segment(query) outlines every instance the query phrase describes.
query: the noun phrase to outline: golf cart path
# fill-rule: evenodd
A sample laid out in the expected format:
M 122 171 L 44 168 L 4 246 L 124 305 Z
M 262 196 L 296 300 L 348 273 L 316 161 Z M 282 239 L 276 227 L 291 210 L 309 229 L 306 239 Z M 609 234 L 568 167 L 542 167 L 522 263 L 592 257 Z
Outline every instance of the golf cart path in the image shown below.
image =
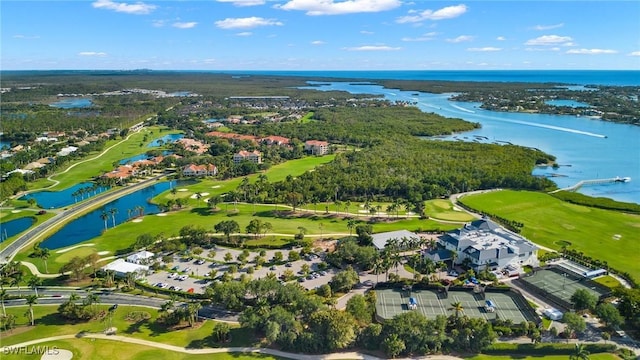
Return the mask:
M 124 342 L 157 348 L 188 354 L 242 353 L 259 353 L 301 360 L 328 360 L 351 359 L 376 360 L 382 360 L 374 356 L 353 352 L 336 353 L 319 355 L 309 355 L 287 352 L 266 348 L 244 347 L 211 348 L 201 349 L 192 349 L 156 342 L 146 340 L 115 335 L 93 334 L 87 334 L 83 336 L 79 334 L 77 335 L 65 335 L 43 338 L 12 345 L 9 347 L 17 348 L 30 346 L 41 343 L 68 339 L 81 338 L 85 338 L 107 340 Z M 452 356 L 442 355 L 432 355 L 413 359 L 453 360 L 459 360 L 460 358 Z

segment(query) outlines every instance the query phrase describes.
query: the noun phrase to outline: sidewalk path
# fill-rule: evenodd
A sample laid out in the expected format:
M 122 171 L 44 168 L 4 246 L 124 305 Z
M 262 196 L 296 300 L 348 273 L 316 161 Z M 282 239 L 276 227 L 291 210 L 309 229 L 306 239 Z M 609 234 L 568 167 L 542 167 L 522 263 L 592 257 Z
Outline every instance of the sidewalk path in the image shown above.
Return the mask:
M 124 342 L 146 346 L 187 354 L 204 354 L 227 353 L 258 353 L 300 360 L 328 360 L 351 359 L 376 360 L 381 360 L 380 358 L 370 355 L 354 352 L 337 353 L 318 355 L 309 355 L 286 352 L 267 348 L 241 347 L 217 348 L 192 349 L 161 343 L 140 339 L 115 335 L 93 334 L 85 335 L 66 335 L 43 338 L 12 345 L 10 345 L 11 348 L 26 347 L 41 343 L 60 340 L 77 338 L 82 337 L 86 338 L 116 341 Z M 453 356 L 442 355 L 434 355 L 411 359 L 455 360 L 461 359 Z

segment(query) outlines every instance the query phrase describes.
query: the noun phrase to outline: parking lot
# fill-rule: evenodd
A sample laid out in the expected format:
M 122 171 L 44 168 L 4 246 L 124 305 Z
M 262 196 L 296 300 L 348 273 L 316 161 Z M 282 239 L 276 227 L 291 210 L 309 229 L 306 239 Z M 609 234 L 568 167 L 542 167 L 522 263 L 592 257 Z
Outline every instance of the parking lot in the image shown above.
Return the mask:
M 229 271 L 229 266 L 234 264 L 238 267 L 232 278 L 239 279 L 242 274 L 247 274 L 248 267 L 254 267 L 254 273 L 249 275 L 254 279 L 263 278 L 272 272 L 279 280 L 286 270 L 290 270 L 296 278 L 290 282 L 298 281 L 305 289 L 313 289 L 330 282 L 337 270 L 331 269 L 322 272 L 317 266 L 323 261 L 320 256 L 314 255 L 296 261 L 286 262 L 288 251 L 281 251 L 284 257 L 282 264 L 276 265 L 270 265 L 268 261 L 272 260 L 277 250 L 267 250 L 264 259 L 268 262 L 256 269 L 254 259 L 259 256 L 258 252 L 250 252 L 247 265 L 241 266 L 236 259 L 243 252 L 236 249 L 218 248 L 213 259 L 204 260 L 194 259 L 186 260 L 176 256 L 171 264 L 167 264 L 171 268 L 167 271 L 160 271 L 146 276 L 149 284 L 171 290 L 186 291 L 197 293 L 203 293 L 207 285 L 211 282 L 210 273 L 215 271 L 215 277 L 218 278 Z M 302 271 L 304 263 L 310 267 L 310 274 L 305 277 Z M 224 256 L 229 253 L 233 259 L 227 263 Z

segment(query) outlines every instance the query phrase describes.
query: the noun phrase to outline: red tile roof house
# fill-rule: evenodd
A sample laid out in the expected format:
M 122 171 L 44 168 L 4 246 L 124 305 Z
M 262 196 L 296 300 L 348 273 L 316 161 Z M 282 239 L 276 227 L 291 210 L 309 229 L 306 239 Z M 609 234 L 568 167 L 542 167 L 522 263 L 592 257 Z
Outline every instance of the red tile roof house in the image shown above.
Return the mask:
M 239 163 L 243 161 L 248 161 L 253 162 L 258 164 L 262 163 L 261 153 L 259 151 L 255 150 L 251 152 L 243 150 L 233 155 L 233 159 L 234 163 Z
M 182 168 L 182 174 L 185 176 L 214 176 L 219 172 L 216 166 L 212 164 L 203 165 L 189 164 Z
M 275 136 L 270 136 L 259 139 L 261 140 L 259 141 L 268 145 L 279 145 L 279 146 L 283 145 L 287 145 L 290 143 L 290 139 L 286 138 L 287 137 Z
M 184 149 L 194 152 L 201 155 L 202 154 L 206 152 L 209 146 L 197 140 L 193 139 L 185 138 L 184 138 L 177 140 L 178 141 L 176 142 L 182 145 Z
M 313 140 L 310 140 L 306 141 L 304 146 L 304 150 L 307 151 L 311 152 L 311 154 L 316 155 L 324 155 L 328 153 L 329 151 L 329 143 L 324 141 Z

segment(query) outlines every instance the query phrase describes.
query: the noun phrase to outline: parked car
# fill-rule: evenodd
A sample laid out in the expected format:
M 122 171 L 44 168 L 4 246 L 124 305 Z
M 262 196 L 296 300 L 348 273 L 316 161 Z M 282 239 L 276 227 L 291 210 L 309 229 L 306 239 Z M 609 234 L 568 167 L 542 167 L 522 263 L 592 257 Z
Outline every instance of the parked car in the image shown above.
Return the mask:
M 201 265 L 205 263 L 205 261 L 201 259 L 197 260 L 195 262 L 196 265 Z
M 168 276 L 168 278 L 174 278 L 178 275 L 175 273 L 169 273 Z
M 192 269 L 189 267 L 188 267 L 183 270 L 185 273 L 189 273 Z

